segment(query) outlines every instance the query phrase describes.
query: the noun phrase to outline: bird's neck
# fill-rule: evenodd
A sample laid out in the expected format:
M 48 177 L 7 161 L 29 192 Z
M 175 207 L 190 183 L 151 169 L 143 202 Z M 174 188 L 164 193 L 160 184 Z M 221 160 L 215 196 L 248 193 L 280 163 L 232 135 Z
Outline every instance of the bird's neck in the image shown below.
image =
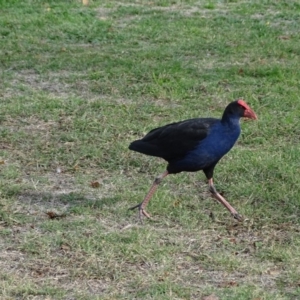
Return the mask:
M 230 126 L 230 127 L 233 126 L 238 126 L 239 128 L 240 124 L 240 117 L 235 115 L 223 115 L 221 122 L 223 125 Z

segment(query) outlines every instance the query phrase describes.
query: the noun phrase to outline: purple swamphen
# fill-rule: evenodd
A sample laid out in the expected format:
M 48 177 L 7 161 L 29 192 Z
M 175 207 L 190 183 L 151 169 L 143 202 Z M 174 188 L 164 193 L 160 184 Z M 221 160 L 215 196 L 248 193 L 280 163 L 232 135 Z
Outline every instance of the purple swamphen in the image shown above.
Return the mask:
M 154 129 L 141 139 L 135 141 L 130 144 L 129 149 L 135 151 L 148 155 L 160 157 L 166 160 L 168 164 L 166 171 L 157 177 L 154 181 L 152 186 L 142 202 L 130 209 L 139 208 L 139 216 L 141 220 L 143 215 L 150 218 L 150 216 L 145 209 L 152 196 L 164 177 L 170 174 L 176 174 L 184 171 L 189 172 L 195 172 L 202 169 L 208 180 L 209 190 L 218 201 L 225 206 L 235 219 L 241 221 L 242 217 L 217 191 L 213 183 L 213 175 L 214 169 L 219 160 L 231 149 L 237 140 L 240 134 L 240 118 L 243 117 L 251 119 L 258 119 L 253 110 L 247 105 L 245 101 L 239 99 L 230 103 L 226 108 L 221 119 L 211 118 L 196 118 L 170 124 Z

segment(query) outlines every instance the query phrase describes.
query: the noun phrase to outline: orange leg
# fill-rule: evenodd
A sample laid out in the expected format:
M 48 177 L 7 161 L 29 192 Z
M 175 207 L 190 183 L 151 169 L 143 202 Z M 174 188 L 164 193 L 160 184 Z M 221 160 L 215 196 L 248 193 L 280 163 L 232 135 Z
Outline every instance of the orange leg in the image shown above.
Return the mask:
M 151 218 L 149 214 L 147 213 L 145 209 L 148 203 L 156 190 L 158 186 L 161 182 L 163 178 L 167 176 L 169 174 L 168 171 L 165 171 L 165 172 L 158 176 L 154 181 L 149 191 L 142 202 L 135 206 L 130 208 L 130 210 L 137 208 L 139 209 L 139 216 L 141 223 L 142 221 L 142 217 L 144 216 L 148 218 Z
M 243 220 L 242 216 L 238 214 L 238 213 L 226 200 L 226 199 L 219 194 L 214 186 L 212 177 L 211 179 L 208 180 L 209 188 L 210 192 L 211 192 L 213 197 L 217 200 L 223 205 L 225 206 L 227 210 L 231 213 L 233 217 L 239 221 L 241 221 Z

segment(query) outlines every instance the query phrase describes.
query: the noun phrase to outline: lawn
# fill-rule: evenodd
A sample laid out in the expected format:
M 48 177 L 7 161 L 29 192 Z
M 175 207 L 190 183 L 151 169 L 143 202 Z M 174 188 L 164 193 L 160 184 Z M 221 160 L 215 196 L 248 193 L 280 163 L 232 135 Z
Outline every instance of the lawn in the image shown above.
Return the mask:
M 184 1 L 176 0 L 94 0 L 85 5 L 79 0 L 62 1 L 0 0 L 0 223 L 0 299 L 196 299 L 225 300 L 300 299 L 300 143 L 300 85 L 300 3 L 294 0 L 273 1 L 265 0 Z M 166 163 L 162 160 L 127 150 L 130 142 L 141 137 L 151 129 L 168 123 L 196 117 L 220 117 L 227 104 L 237 98 L 243 98 L 259 116 L 257 121 L 242 122 L 242 134 L 237 144 L 216 166 L 214 179 L 216 187 L 245 219 L 242 223 L 234 220 L 224 207 L 211 198 L 203 172 L 167 176 L 146 208 L 153 218 L 140 224 L 136 212 L 127 209 L 142 200 L 156 176 L 165 170 Z

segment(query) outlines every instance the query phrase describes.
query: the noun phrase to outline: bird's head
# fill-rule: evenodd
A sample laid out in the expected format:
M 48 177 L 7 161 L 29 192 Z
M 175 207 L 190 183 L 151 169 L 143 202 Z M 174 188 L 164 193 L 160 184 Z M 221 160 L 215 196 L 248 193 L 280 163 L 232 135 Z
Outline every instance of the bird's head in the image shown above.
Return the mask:
M 233 116 L 241 118 L 242 117 L 256 120 L 257 118 L 256 114 L 254 112 L 250 107 L 244 100 L 240 99 L 237 100 L 232 102 L 226 107 L 226 108 L 224 112 L 223 117 L 224 118 L 228 117 Z

